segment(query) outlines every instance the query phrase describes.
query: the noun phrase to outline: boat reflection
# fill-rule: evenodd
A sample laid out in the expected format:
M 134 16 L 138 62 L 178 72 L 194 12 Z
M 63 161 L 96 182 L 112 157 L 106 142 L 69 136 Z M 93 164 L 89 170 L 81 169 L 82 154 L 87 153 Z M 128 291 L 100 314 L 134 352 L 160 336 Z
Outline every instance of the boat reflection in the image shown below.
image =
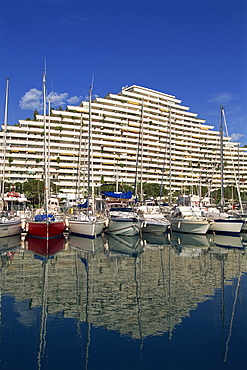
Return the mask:
M 33 251 L 36 256 L 38 256 L 46 258 L 52 258 L 52 257 L 63 249 L 64 249 L 66 240 L 64 236 L 56 237 L 58 238 L 48 239 L 44 239 L 36 238 L 31 236 L 27 236 L 25 240 L 25 247 L 29 250 Z
M 143 242 L 139 235 L 129 236 L 111 234 L 107 234 L 105 235 L 106 239 L 106 248 L 109 254 L 122 254 L 135 257 L 139 255 L 139 254 L 143 252 Z
M 202 252 L 206 253 L 210 245 L 210 243 L 206 235 L 182 233 L 172 232 L 171 237 L 171 244 L 175 250 L 175 252 L 181 256 L 188 257 L 194 257 L 199 256 Z
M 169 246 L 170 244 L 170 234 L 168 233 L 160 234 L 162 235 L 147 233 L 143 233 L 142 236 L 143 241 L 144 239 L 145 246 L 145 250 L 148 249 L 161 249 L 166 246 Z
M 72 249 L 80 251 L 89 252 L 96 252 L 102 249 L 104 244 L 104 241 L 102 236 L 101 235 L 93 239 L 81 236 L 77 236 L 73 235 L 70 234 L 68 238 L 68 246 Z
M 18 234 L 18 235 L 0 238 L 0 270 L 3 266 L 7 266 L 13 260 L 14 256 L 19 250 L 22 244 L 21 235 L 22 234 Z
M 16 235 L 0 238 L 0 254 L 2 254 L 10 250 L 19 248 L 21 245 L 21 234 Z
M 230 248 L 237 248 L 242 249 L 244 246 L 241 237 L 237 236 L 224 235 L 216 234 L 212 234 L 207 236 L 211 246 L 223 247 Z
M 245 232 L 241 233 L 240 232 L 240 237 L 242 241 L 244 248 L 247 244 L 247 233 Z

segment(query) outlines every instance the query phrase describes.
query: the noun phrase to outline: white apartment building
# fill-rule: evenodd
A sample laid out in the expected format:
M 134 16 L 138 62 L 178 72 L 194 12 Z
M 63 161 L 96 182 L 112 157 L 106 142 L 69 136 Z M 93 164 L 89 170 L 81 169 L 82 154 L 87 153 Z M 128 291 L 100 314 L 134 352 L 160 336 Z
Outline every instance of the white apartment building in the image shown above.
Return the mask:
M 197 118 L 197 114 L 190 112 L 189 107 L 183 106 L 180 100 L 173 96 L 146 88 L 135 85 L 123 88 L 119 94 L 110 93 L 103 98 L 98 97 L 93 100 L 91 106 L 91 180 L 96 188 L 103 183 L 125 183 L 134 185 L 137 172 L 138 181 L 163 184 L 164 188 L 173 191 L 188 191 L 192 185 L 211 186 L 213 190 L 220 188 L 220 138 L 219 129 L 214 131 L 214 126 L 205 124 L 205 120 Z M 65 111 L 56 110 L 52 109 L 50 114 L 46 118 L 46 130 L 49 134 L 50 178 L 66 194 L 74 194 L 77 182 L 79 151 L 81 160 L 81 175 L 80 186 L 87 188 L 89 113 L 89 101 L 84 101 L 78 106 L 68 106 Z M 44 170 L 44 119 L 43 115 L 37 115 L 35 120 L 19 120 L 18 125 L 8 125 L 6 133 L 6 162 L 5 171 L 6 181 L 13 182 L 23 182 L 29 179 L 42 179 Z M 224 186 L 230 186 L 236 185 L 236 180 L 241 184 L 241 190 L 247 190 L 247 151 L 229 138 L 224 136 Z M 2 144 L 4 134 L 3 129 L 0 133 Z M 3 163 L 2 157 L 0 166 L 3 170 Z

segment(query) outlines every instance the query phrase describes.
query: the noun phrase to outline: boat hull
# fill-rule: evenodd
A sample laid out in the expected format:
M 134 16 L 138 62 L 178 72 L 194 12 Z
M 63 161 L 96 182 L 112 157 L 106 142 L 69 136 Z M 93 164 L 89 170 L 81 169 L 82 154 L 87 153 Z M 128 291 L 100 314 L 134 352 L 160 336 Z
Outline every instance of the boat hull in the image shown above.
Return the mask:
M 5 237 L 12 236 L 16 235 L 21 234 L 22 230 L 22 224 L 21 219 L 17 219 L 19 220 L 13 220 L 1 221 L 0 224 L 0 238 Z
M 142 224 L 142 221 L 137 218 L 110 218 L 108 228 L 107 227 L 107 232 L 118 235 L 134 236 L 140 233 Z
M 48 221 L 50 222 L 42 221 L 27 221 L 26 226 L 26 230 L 28 235 L 34 237 L 44 239 L 50 239 L 62 236 L 66 228 L 65 221 Z
M 161 234 L 165 233 L 168 229 L 170 225 L 170 223 L 166 223 L 166 222 L 163 223 L 158 221 L 157 223 L 155 220 L 147 220 L 143 222 L 142 232 L 156 234 Z
M 95 238 L 101 234 L 104 228 L 105 224 L 103 220 L 92 220 L 88 219 L 90 220 L 69 220 L 68 223 L 69 230 L 72 234 L 85 237 L 91 238 Z
M 211 225 L 210 223 L 209 232 L 210 232 L 228 235 L 235 235 L 240 234 L 244 221 L 239 220 L 235 219 L 216 219 Z
M 182 219 L 172 219 L 171 222 L 171 227 L 172 231 L 184 233 L 201 234 L 201 235 L 206 234 L 208 230 L 210 225 L 208 221 L 204 220 L 200 220 L 196 219 L 192 220 Z

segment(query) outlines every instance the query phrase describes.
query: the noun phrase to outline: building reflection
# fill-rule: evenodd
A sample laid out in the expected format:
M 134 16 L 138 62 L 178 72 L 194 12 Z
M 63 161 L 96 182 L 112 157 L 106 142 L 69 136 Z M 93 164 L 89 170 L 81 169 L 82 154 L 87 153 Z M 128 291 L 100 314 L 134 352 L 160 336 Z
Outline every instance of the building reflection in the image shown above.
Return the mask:
M 247 265 L 245 251 L 240 248 L 225 248 L 225 243 L 229 247 L 230 240 L 218 240 L 203 238 L 195 240 L 181 234 L 170 237 L 164 236 L 163 240 L 150 240 L 137 238 L 116 238 L 109 236 L 100 237 L 95 240 L 69 236 L 47 247 L 40 242 L 27 239 L 22 243 L 17 241 L 17 248 L 13 248 L 14 256 L 9 263 L 2 263 L 2 294 L 12 294 L 17 302 L 30 302 L 25 305 L 21 304 L 17 306 L 22 324 L 34 322 L 32 308 L 41 307 L 45 296 L 47 314 L 55 314 L 67 318 L 73 318 L 79 322 L 85 322 L 91 325 L 117 331 L 122 335 L 135 339 L 142 339 L 168 332 L 172 335 L 174 328 L 197 307 L 199 303 L 206 301 L 215 294 L 215 290 L 232 283 L 232 279 L 239 276 L 240 267 L 246 273 Z M 46 291 L 44 294 L 44 259 L 46 264 Z M 1 261 L 6 260 L 6 254 L 1 254 Z M 3 242 L 0 250 L 6 249 Z M 237 246 L 239 241 L 233 240 Z

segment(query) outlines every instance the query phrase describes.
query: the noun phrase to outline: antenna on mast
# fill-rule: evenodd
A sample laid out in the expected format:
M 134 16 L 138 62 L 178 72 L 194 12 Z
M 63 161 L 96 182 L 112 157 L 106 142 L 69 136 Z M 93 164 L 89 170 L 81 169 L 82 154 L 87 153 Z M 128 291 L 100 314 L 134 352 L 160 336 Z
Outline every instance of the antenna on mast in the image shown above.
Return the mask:
M 91 92 L 93 90 L 94 80 L 94 73 L 92 76 L 92 81 L 90 87 Z

